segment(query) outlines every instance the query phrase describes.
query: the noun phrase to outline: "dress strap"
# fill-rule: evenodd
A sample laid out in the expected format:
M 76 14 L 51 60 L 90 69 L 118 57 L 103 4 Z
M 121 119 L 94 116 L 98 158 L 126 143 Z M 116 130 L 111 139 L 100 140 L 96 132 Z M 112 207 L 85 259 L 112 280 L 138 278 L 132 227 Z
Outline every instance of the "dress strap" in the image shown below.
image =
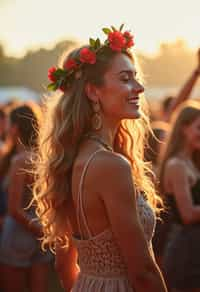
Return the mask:
M 78 191 L 77 206 L 77 210 L 76 212 L 78 227 L 81 239 L 83 238 L 83 234 L 81 226 L 81 221 L 84 227 L 87 232 L 88 237 L 91 238 L 92 236 L 92 234 L 87 223 L 86 215 L 85 215 L 83 203 L 83 186 L 84 180 L 88 167 L 90 163 L 98 152 L 103 151 L 105 151 L 101 149 L 98 149 L 98 150 L 91 154 L 84 167 L 82 173 L 80 180 L 80 182 Z

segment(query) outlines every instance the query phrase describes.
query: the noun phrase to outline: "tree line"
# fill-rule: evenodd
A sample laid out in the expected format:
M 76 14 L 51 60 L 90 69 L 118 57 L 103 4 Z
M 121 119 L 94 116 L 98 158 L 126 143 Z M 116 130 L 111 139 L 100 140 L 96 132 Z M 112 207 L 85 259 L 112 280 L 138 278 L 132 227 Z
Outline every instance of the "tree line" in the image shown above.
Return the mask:
M 0 44 L 0 86 L 25 86 L 38 91 L 43 91 L 48 82 L 47 75 L 48 68 L 58 63 L 59 56 L 67 49 L 76 44 L 71 39 L 57 43 L 51 50 L 42 48 L 36 51 L 28 51 L 25 56 L 20 58 L 10 57 L 5 54 L 3 44 Z M 150 55 L 140 52 L 136 52 L 147 86 L 176 86 L 182 84 L 189 75 L 196 63 L 196 52 L 190 49 L 183 40 L 178 40 L 171 43 L 162 43 L 157 51 L 154 55 Z

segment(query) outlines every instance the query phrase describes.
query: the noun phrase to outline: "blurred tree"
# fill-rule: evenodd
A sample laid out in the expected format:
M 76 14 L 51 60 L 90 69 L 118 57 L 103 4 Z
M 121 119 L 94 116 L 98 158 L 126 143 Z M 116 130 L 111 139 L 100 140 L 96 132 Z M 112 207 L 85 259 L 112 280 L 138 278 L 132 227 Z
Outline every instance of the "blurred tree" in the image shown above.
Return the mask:
M 47 72 L 48 68 L 58 63 L 59 56 L 67 49 L 76 44 L 76 43 L 71 40 L 68 40 L 57 43 L 53 49 L 49 50 L 42 48 L 36 51 L 28 51 L 26 55 L 20 59 L 6 56 L 3 45 L 0 43 L 0 86 L 16 86 L 16 85 L 29 87 L 38 91 L 44 91 L 44 86 L 46 86 L 48 82 L 47 77 Z M 178 86 L 182 84 L 195 66 L 196 58 L 196 53 L 187 47 L 187 44 L 182 40 L 178 40 L 171 43 L 162 43 L 159 48 L 158 52 L 154 56 L 149 56 L 138 52 L 138 58 L 148 86 Z
M 189 75 L 192 70 L 193 70 L 196 63 L 196 53 L 188 48 L 186 44 L 183 40 L 178 40 L 172 43 L 162 43 L 159 48 L 159 50 L 157 54 L 153 56 L 146 56 L 142 54 L 138 54 L 138 58 L 142 60 L 141 65 L 144 72 L 145 72 L 147 84 L 153 86 L 157 85 L 163 86 L 165 85 L 174 86 L 182 84 Z
M 0 44 L 0 63 L 2 59 L 3 60 L 4 57 L 5 59 L 4 49 L 2 44 Z

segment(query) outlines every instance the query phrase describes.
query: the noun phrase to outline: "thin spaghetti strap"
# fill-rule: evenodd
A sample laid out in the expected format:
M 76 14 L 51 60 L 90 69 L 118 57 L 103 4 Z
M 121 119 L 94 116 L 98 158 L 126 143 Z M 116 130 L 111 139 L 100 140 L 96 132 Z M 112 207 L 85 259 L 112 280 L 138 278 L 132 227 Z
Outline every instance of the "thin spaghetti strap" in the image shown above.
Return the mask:
M 82 173 L 80 180 L 79 188 L 78 190 L 77 205 L 77 209 L 76 213 L 78 226 L 81 239 L 83 238 L 83 235 L 81 225 L 81 220 L 87 232 L 88 237 L 91 238 L 92 236 L 92 234 L 88 226 L 85 214 L 83 205 L 82 192 L 83 185 L 85 176 L 89 165 L 92 160 L 98 152 L 103 151 L 102 149 L 98 149 L 98 150 L 91 154 L 84 167 Z

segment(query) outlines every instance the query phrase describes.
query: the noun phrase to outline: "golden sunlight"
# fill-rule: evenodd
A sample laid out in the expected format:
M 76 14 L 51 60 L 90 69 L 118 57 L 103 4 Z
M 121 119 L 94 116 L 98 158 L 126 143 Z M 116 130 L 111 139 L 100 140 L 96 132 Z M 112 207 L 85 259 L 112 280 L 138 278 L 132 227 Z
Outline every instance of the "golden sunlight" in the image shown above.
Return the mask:
M 185 40 L 190 47 L 195 48 L 199 46 L 200 42 L 200 36 L 199 32 L 200 22 L 199 14 L 200 8 L 200 1 L 196 0 L 186 1 L 175 0 L 163 1 L 159 0 L 149 1 L 142 0 L 138 1 L 128 0 L 119 3 L 113 0 L 109 1 L 103 0 L 98 3 L 93 4 L 94 2 L 89 0 L 83 1 L 72 1 L 69 5 L 66 1 L 62 0 L 54 2 L 34 0 L 25 1 L 27 0 L 11 1 L 0 4 L 0 28 L 1 42 L 5 43 L 6 49 L 8 54 L 21 56 L 28 49 L 33 49 L 42 46 L 46 47 L 51 46 L 56 42 L 68 38 L 73 38 L 85 41 L 93 34 L 95 36 L 99 35 L 102 27 L 112 25 L 119 26 L 122 22 L 135 34 L 136 40 L 136 48 L 143 51 L 150 53 L 154 52 L 158 46 L 160 42 L 175 41 L 177 38 Z

